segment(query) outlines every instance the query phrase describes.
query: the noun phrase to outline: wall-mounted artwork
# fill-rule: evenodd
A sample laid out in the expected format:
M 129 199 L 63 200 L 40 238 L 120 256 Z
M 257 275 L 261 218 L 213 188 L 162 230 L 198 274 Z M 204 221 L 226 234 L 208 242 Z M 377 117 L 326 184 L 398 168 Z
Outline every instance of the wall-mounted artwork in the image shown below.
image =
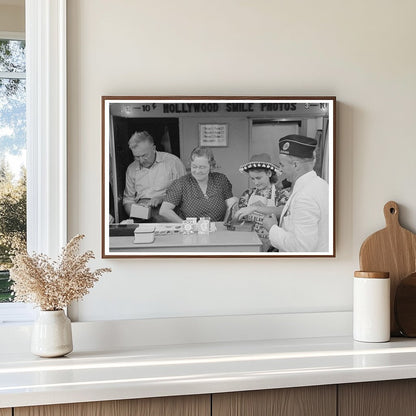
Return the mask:
M 102 256 L 110 258 L 125 257 L 335 257 L 335 97 L 113 97 L 102 97 Z

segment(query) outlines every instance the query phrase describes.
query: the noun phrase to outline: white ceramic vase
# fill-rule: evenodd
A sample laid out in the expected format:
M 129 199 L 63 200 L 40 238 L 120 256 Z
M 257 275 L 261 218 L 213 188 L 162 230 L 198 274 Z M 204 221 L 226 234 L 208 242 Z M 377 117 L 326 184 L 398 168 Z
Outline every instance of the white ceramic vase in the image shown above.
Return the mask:
M 31 351 L 32 353 L 41 357 L 58 357 L 63 356 L 69 353 L 73 350 L 72 335 L 71 322 L 62 309 L 57 311 L 40 311 L 38 318 L 34 323 L 31 342 Z

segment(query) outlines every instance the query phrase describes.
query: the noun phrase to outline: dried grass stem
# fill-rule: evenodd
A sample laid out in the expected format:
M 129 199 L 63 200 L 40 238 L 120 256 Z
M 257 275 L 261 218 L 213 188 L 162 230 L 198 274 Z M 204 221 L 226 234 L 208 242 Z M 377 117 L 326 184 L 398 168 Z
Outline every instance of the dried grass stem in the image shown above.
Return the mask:
M 111 268 L 102 268 L 92 271 L 87 266 L 88 261 L 94 258 L 93 251 L 88 251 L 82 254 L 78 254 L 80 241 L 85 235 L 76 235 L 63 249 L 58 261 L 54 261 L 44 254 L 35 254 L 30 255 L 25 251 L 20 252 L 13 258 L 13 266 L 10 271 L 10 278 L 13 282 L 12 289 L 16 295 L 13 301 L 33 303 L 43 310 L 59 310 L 69 305 L 72 301 L 80 299 L 86 295 L 103 273 L 110 272 Z

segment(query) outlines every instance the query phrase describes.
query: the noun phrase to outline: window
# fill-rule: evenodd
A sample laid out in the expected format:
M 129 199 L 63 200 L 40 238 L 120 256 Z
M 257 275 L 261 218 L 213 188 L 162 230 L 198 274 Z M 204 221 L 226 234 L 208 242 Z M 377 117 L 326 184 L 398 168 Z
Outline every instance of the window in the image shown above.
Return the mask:
M 67 190 L 66 161 L 66 0 L 43 1 L 33 0 L 25 0 L 27 85 L 26 92 L 27 118 L 27 157 L 27 246 L 29 251 L 42 252 L 55 258 L 63 245 L 67 242 L 66 231 L 66 194 Z M 0 323 L 32 320 L 33 312 L 31 305 L 8 303 L 0 303 Z
M 12 39 L 3 39 L 0 35 L 0 170 L 0 299 L 1 303 L 12 301 L 8 270 L 11 266 L 11 255 L 14 249 L 26 246 L 26 68 L 25 41 L 21 39 L 23 35 L 17 35 Z

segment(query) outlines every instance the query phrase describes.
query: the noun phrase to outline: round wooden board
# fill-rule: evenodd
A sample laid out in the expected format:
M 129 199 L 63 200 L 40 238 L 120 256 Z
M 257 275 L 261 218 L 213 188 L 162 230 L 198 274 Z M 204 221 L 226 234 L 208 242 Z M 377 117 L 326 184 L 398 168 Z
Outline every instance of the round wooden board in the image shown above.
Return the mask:
M 359 257 L 360 263 L 360 269 L 363 271 L 380 271 L 389 272 L 391 285 L 391 335 L 394 336 L 400 335 L 399 329 L 394 316 L 394 302 L 396 290 L 401 280 L 416 270 L 416 235 L 402 227 L 399 222 L 399 207 L 397 203 L 393 201 L 388 201 L 384 207 L 384 214 L 386 222 L 386 228 L 378 231 L 368 237 L 362 244 Z

